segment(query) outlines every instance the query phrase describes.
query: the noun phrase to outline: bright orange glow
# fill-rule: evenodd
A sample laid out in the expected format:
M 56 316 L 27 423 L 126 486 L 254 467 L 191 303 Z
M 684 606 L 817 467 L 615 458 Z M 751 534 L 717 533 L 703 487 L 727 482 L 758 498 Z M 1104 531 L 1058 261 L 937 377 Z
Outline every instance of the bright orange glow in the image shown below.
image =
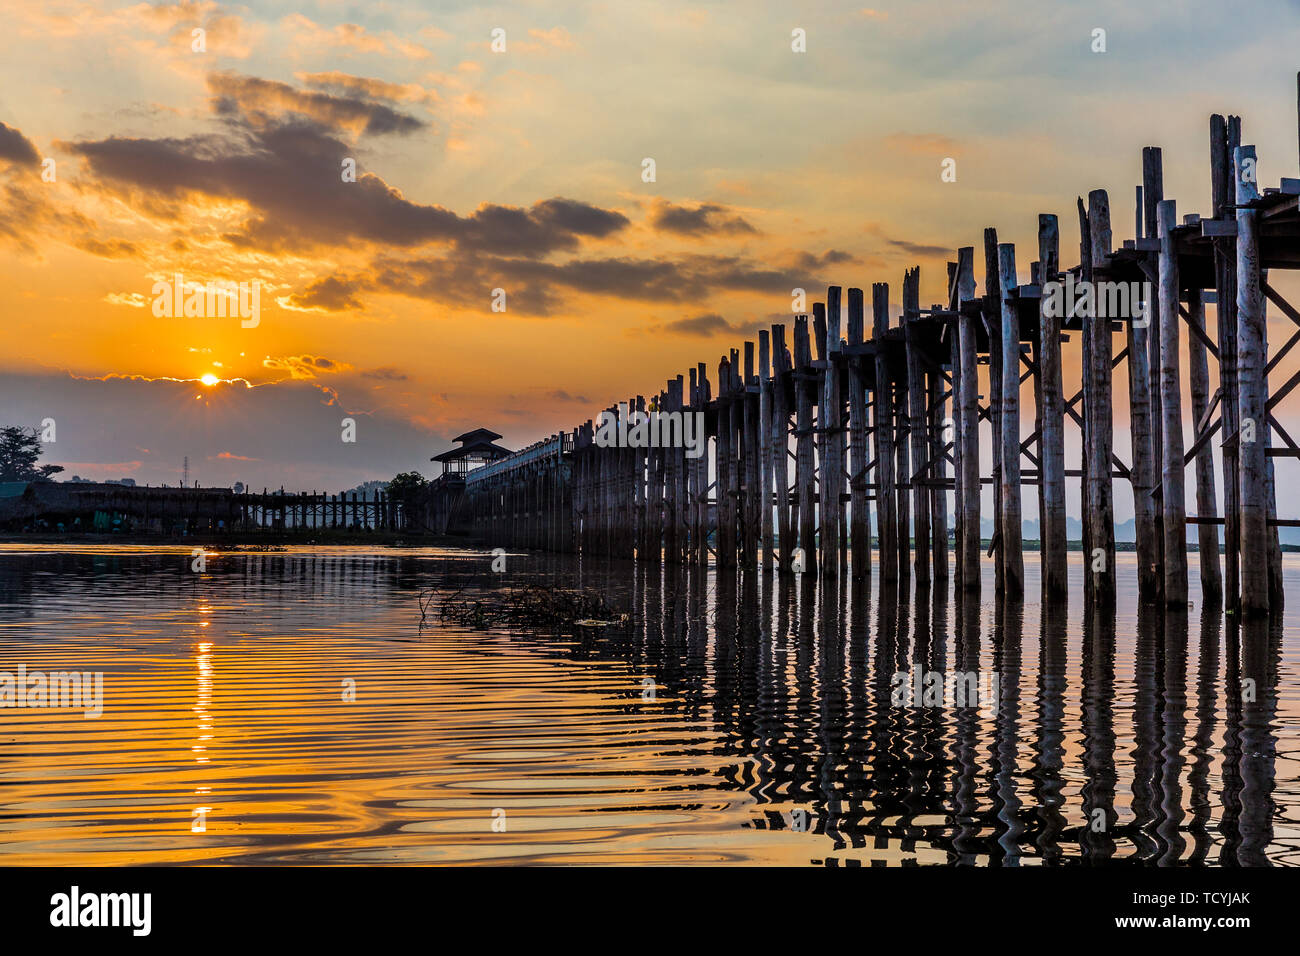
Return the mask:
M 204 385 L 209 387 L 217 384 L 220 380 L 217 376 L 211 373 L 206 373 L 199 378 L 200 382 Z

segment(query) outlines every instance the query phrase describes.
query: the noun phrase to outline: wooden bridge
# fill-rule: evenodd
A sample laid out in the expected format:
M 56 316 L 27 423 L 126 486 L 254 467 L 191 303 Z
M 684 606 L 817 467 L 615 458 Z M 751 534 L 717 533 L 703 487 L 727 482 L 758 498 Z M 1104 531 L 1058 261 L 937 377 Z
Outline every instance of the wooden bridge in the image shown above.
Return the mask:
M 948 267 L 948 301 L 921 308 L 918 268 L 904 273 L 899 321 L 891 321 L 890 287 L 872 284 L 868 327 L 864 290 L 832 286 L 808 314 L 793 315 L 792 350 L 781 323 L 720 358 L 715 385 L 704 362 L 669 380 L 657 396 L 629 398 L 629 409 L 703 412 L 708 438 L 707 455 L 692 460 L 682 447 L 601 447 L 593 420 L 468 475 L 453 518 L 494 544 L 604 555 L 824 575 L 868 576 L 873 561 L 870 510 L 875 510 L 881 578 L 980 588 L 980 485 L 994 486 L 996 529 L 990 546 L 1000 594 L 1023 596 L 1022 488 L 1038 489 L 1044 598 L 1066 596 L 1066 482 L 1078 481 L 1083 504 L 1086 595 L 1090 601 L 1113 602 L 1116 586 L 1113 480 L 1127 480 L 1134 491 L 1138 585 L 1143 599 L 1185 606 L 1188 593 L 1187 525 L 1199 525 L 1201 587 L 1248 614 L 1280 609 L 1283 596 L 1278 526 L 1300 524 L 1277 519 L 1273 459 L 1300 456 L 1300 448 L 1275 417 L 1276 406 L 1300 384 L 1300 372 L 1275 386 L 1269 377 L 1300 339 L 1300 328 L 1270 353 L 1267 336 L 1266 301 L 1300 327 L 1300 313 L 1269 284 L 1270 271 L 1300 268 L 1300 178 L 1257 189 L 1255 147 L 1242 144 L 1240 118 L 1215 115 L 1210 119 L 1211 210 L 1177 219 L 1175 201 L 1164 197 L 1161 149 L 1144 148 L 1134 216 L 1135 237 L 1115 245 L 1108 192 L 1094 189 L 1076 208 L 1082 238 L 1078 265 L 1061 271 L 1057 216 L 1039 215 L 1037 248 L 1026 285 L 1018 279 L 1015 248 L 986 228 L 982 248 L 960 247 Z M 1068 304 L 1063 316 L 1054 305 L 1057 282 L 1090 288 L 1113 305 L 1118 284 L 1146 290 L 1114 315 Z M 1112 385 L 1116 374 L 1128 375 L 1132 461 L 1114 454 Z M 1062 347 L 1080 348 L 1081 380 L 1078 390 L 1063 387 Z M 1216 470 L 1210 443 L 1217 435 L 1221 447 L 1225 514 L 1216 512 Z M 1065 468 L 1065 433 L 1072 428 L 1081 436 L 1081 468 Z M 1197 513 L 1185 513 L 1185 473 L 1192 467 Z M 1194 431 L 1183 435 L 1183 380 L 1188 383 Z M 991 441 L 992 473 L 981 474 L 980 448 Z M 1205 305 L 1216 305 L 1216 336 L 1207 329 Z M 1210 392 L 1210 356 L 1218 365 L 1218 388 Z M 977 252 L 984 290 L 977 294 Z
M 305 533 L 327 529 L 366 531 L 398 530 L 404 526 L 403 502 L 379 490 L 369 494 L 269 491 L 264 488 L 261 493 L 220 488 L 157 487 L 88 482 L 30 482 L 21 493 L 0 501 L 0 525 L 29 530 L 97 530 L 96 515 L 102 515 L 109 522 L 101 530 L 160 532 L 265 531 Z

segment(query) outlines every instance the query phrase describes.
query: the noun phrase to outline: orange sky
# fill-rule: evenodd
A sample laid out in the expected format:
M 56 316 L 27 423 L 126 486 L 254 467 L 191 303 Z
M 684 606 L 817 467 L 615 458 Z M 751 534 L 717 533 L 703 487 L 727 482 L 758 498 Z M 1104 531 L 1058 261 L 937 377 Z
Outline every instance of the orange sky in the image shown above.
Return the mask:
M 1265 36 L 1210 3 L 1189 3 L 1186 26 L 1124 4 L 900 3 L 869 8 L 836 2 L 797 14 L 785 6 L 519 4 L 436 12 L 398 2 L 363 11 L 320 1 L 287 15 L 277 4 L 1 3 L 8 28 L 0 38 L 0 302 L 7 326 L 0 420 L 30 425 L 54 417 L 59 433 L 46 458 L 86 477 L 175 483 L 186 455 L 200 481 L 335 490 L 412 467 L 430 474 L 429 458 L 465 427 L 489 425 L 519 447 L 706 361 L 790 313 L 790 289 L 900 283 L 904 268 L 921 265 L 923 305 L 944 298 L 945 262 L 992 224 L 1019 248 L 1025 282 L 1040 211 L 1061 216 L 1063 264 L 1077 260 L 1074 196 L 1109 188 L 1117 243 L 1129 235 L 1142 145 L 1164 146 L 1166 194 L 1188 213 L 1208 204 L 1206 117 L 1214 111 L 1243 113 L 1246 141 L 1258 144 L 1262 183 L 1297 174 L 1293 51 L 1300 36 L 1294 4 L 1282 3 Z M 261 282 L 261 317 L 255 329 L 228 318 L 154 316 L 152 286 L 180 270 L 191 281 Z M 338 440 L 344 416 L 358 420 L 356 444 Z M 957 182 L 940 180 L 943 159 L 956 159 Z M 793 29 L 806 31 L 806 53 L 790 49 Z M 1094 29 L 1107 30 L 1107 51 L 1092 51 Z M 506 290 L 506 312 L 491 311 L 495 288 Z M 655 182 L 642 179 L 645 157 L 656 160 Z M 493 30 L 505 30 L 505 50 L 492 50 Z M 1290 333 L 1275 315 L 1274 341 Z M 1126 455 L 1121 416 L 1116 449 Z

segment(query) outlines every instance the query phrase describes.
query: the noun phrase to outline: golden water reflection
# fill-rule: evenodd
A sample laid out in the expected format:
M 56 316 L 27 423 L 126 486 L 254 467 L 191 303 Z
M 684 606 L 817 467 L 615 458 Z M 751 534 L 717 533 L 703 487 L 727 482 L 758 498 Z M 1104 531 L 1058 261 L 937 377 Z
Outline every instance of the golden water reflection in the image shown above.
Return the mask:
M 1125 592 L 1115 613 L 997 603 L 990 579 L 981 602 L 954 602 L 940 591 L 880 593 L 878 582 L 835 588 L 770 579 L 518 556 L 507 576 L 487 574 L 490 556 L 434 549 L 317 549 L 209 555 L 205 573 L 190 571 L 189 550 L 91 546 L 78 552 L 0 545 L 0 669 L 104 671 L 104 716 L 92 720 L 71 709 L 0 709 L 0 861 L 11 864 L 232 863 L 691 863 L 1065 865 L 1128 861 L 1151 865 L 1293 865 L 1300 861 L 1300 775 L 1296 760 L 1300 609 L 1271 624 L 1234 625 L 1213 606 L 1168 614 L 1141 609 Z M 630 627 L 529 634 L 419 626 L 418 592 L 465 583 L 488 589 L 534 582 L 601 588 L 633 616 Z M 898 673 L 995 675 L 999 692 L 990 707 L 901 707 L 893 698 Z M 1287 586 L 1296 583 L 1300 564 L 1287 555 Z

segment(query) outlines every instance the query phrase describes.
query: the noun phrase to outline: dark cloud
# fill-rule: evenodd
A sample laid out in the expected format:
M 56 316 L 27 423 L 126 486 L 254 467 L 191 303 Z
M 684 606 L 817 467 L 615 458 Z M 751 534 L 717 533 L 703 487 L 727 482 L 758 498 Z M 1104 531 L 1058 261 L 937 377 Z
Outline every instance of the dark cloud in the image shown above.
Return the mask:
M 669 321 L 658 328 L 672 334 L 706 337 L 724 333 L 745 335 L 753 331 L 761 324 L 754 321 L 739 323 L 728 322 L 722 315 L 715 313 L 708 313 Z
M 534 316 L 550 315 L 560 307 L 565 294 L 574 293 L 650 302 L 679 303 L 703 300 L 718 291 L 741 291 L 788 296 L 792 288 L 822 285 L 821 279 L 802 271 L 762 267 L 735 257 L 690 256 L 673 259 L 647 259 L 627 257 L 576 259 L 561 262 L 467 254 L 449 258 L 400 260 L 381 256 L 366 272 L 318 280 L 288 298 L 291 307 L 336 311 L 355 307 L 365 293 L 396 294 L 462 307 L 490 309 L 493 288 L 506 289 L 508 312 Z
M 821 254 L 805 252 L 798 253 L 796 260 L 799 268 L 810 271 L 824 269 L 833 265 L 837 265 L 859 261 L 858 257 L 844 251 L 833 249 Z
M 39 164 L 40 158 L 34 144 L 17 129 L 0 122 L 0 161 L 12 162 L 21 165 L 35 166 Z
M 652 226 L 658 230 L 683 236 L 700 238 L 714 235 L 757 234 L 757 230 L 740 216 L 731 215 L 726 207 L 710 203 L 700 203 L 693 207 L 677 205 L 667 201 L 660 201 L 651 209 L 649 220 Z
M 950 256 L 954 255 L 954 250 L 949 247 L 912 242 L 904 240 L 886 239 L 887 243 L 891 246 L 912 255 L 926 257 L 939 257 Z
M 230 73 L 217 73 L 209 76 L 207 82 L 213 97 L 213 109 L 218 115 L 234 117 L 259 127 L 280 123 L 286 114 L 293 114 L 335 130 L 348 130 L 372 135 L 412 133 L 429 125 L 383 104 L 360 98 L 299 90 L 285 83 Z
M 404 381 L 408 379 L 408 376 L 395 367 L 386 366 L 360 372 L 362 377 L 387 381 Z
M 134 243 L 125 240 L 117 239 L 102 240 L 91 237 L 86 237 L 75 242 L 76 247 L 102 258 L 115 259 L 133 257 L 139 252 L 139 247 Z
M 105 186 L 156 217 L 181 221 L 190 214 L 185 201 L 195 194 L 247 203 L 251 211 L 241 228 L 222 237 L 237 246 L 270 251 L 318 246 L 339 247 L 360 240 L 401 248 L 440 243 L 496 255 L 535 257 L 577 248 L 581 240 L 606 238 L 630 224 L 623 214 L 570 199 L 551 198 L 527 208 L 486 204 L 466 217 L 439 206 L 413 203 L 375 174 L 360 171 L 354 183 L 342 181 L 342 161 L 355 157 L 355 149 L 339 137 L 335 123 L 364 120 L 368 124 L 379 121 L 376 105 L 313 93 L 293 95 L 292 87 L 225 75 L 239 95 L 218 98 L 218 107 L 228 122 L 226 133 L 182 138 L 145 139 L 117 137 L 61 145 L 85 159 L 92 174 Z
M 268 357 L 262 361 L 263 367 L 278 371 L 287 371 L 294 379 L 313 379 L 320 373 L 348 371 L 352 367 L 346 363 L 319 356 L 304 354 L 299 356 Z

